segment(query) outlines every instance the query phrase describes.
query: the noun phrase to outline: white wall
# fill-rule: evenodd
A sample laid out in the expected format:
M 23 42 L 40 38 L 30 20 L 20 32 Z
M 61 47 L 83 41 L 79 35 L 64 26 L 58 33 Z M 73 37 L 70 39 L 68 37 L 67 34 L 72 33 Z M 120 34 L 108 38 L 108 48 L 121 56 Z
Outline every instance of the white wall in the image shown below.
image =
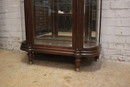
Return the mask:
M 20 4 L 20 0 L 0 0 L 0 48 L 14 50 L 19 50 L 20 43 L 22 39 L 22 35 L 21 30 L 22 32 L 21 19 Z
M 103 4 L 102 25 L 101 39 L 102 49 L 102 58 L 115 60 L 124 61 L 129 61 L 130 63 L 130 0 L 103 0 Z M 22 1 L 24 0 L 0 0 L 0 48 L 4 49 L 15 50 L 20 50 L 20 42 L 25 38 L 24 31 L 24 22 L 23 9 L 23 5 Z
M 102 50 L 102 54 L 104 57 L 102 58 L 111 59 L 122 61 L 130 61 L 130 0 L 103 0 L 103 5 L 102 22 L 102 33 L 101 38 Z

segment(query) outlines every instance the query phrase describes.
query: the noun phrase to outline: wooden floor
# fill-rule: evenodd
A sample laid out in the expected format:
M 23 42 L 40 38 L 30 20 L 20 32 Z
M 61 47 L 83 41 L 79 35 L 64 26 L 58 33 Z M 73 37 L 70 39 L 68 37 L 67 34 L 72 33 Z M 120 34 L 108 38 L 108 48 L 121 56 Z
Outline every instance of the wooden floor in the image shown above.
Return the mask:
M 73 58 L 69 57 L 62 56 L 46 55 L 38 55 L 36 59 L 35 60 L 33 65 L 29 65 L 28 62 L 28 60 L 25 52 L 16 52 L 12 51 L 0 50 L 0 87 L 130 87 L 130 63 L 115 61 L 105 60 L 101 59 L 97 62 L 90 60 L 85 59 L 87 60 L 82 61 L 81 70 L 81 72 L 76 72 L 72 69 L 74 68 L 73 63 Z

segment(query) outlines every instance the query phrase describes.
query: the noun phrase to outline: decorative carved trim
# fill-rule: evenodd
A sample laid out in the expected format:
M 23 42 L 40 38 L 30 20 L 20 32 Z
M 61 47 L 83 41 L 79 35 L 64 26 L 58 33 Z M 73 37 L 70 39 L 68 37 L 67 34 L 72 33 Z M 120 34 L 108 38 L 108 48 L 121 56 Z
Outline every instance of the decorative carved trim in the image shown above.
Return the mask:
M 80 50 L 76 49 L 75 53 L 74 54 L 75 57 L 81 57 L 81 53 Z
M 27 43 L 25 42 L 27 41 L 23 41 L 21 45 L 20 49 L 28 52 L 32 51 L 32 47 L 31 44 Z

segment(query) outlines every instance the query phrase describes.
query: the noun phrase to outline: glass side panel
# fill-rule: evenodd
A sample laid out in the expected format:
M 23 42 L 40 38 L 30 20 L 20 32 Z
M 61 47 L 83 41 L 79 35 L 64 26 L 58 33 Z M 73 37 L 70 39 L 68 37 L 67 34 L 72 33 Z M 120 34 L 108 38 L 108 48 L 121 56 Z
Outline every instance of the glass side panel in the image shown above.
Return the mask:
M 35 22 L 35 38 L 34 43 L 37 44 L 46 45 L 63 46 L 71 47 L 72 45 L 72 0 L 33 0 L 34 2 L 34 10 L 35 16 L 34 14 Z
M 99 30 L 100 16 L 100 0 L 85 0 L 84 7 L 85 8 L 84 12 L 85 16 L 84 21 L 85 25 L 84 23 L 85 27 L 84 25 L 84 35 L 83 33 L 84 37 L 83 35 L 84 39 L 84 41 L 83 44 L 84 42 L 83 46 L 84 48 L 88 48 L 97 46 L 99 43 L 98 44 L 99 38 Z

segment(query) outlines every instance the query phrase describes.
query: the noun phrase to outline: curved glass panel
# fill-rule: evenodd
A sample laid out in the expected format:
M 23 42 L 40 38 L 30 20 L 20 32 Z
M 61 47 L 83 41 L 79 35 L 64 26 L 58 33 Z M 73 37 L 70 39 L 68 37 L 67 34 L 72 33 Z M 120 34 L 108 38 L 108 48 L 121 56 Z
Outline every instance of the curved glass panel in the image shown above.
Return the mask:
M 85 27 L 84 25 L 84 32 L 83 36 L 84 38 L 83 43 L 83 47 L 86 48 L 94 47 L 98 45 L 99 43 L 98 44 L 99 40 L 99 34 L 100 20 L 100 0 L 85 0 L 84 7 L 85 8 L 84 13 L 85 16 L 84 21 L 85 25 L 84 23 Z
M 72 0 L 33 0 L 34 4 L 34 10 L 35 16 L 34 14 L 35 22 L 35 38 L 34 43 L 36 44 L 47 45 L 60 46 L 64 46 L 71 47 L 72 45 Z

